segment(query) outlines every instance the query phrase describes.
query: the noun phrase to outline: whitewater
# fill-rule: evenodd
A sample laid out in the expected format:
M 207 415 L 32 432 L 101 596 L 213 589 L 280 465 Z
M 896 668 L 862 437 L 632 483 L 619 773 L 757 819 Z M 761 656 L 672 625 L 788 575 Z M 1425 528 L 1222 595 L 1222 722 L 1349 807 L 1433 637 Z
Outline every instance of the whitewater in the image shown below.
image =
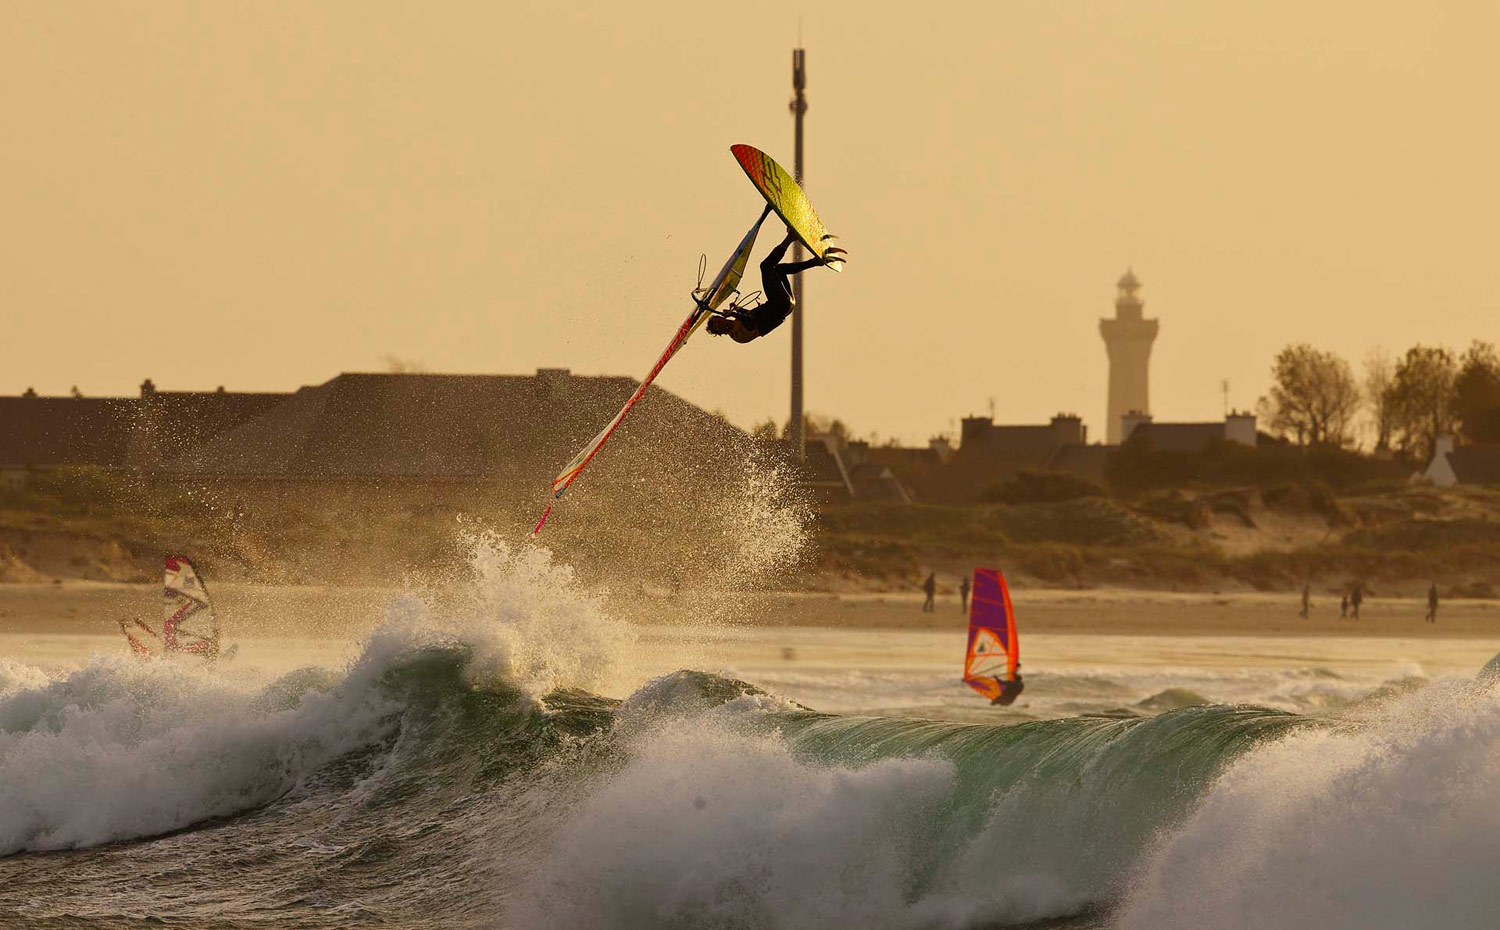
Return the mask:
M 1010 715 L 988 709 L 957 682 L 962 634 L 715 625 L 699 628 L 629 623 L 552 551 L 481 534 L 471 541 L 469 563 L 436 593 L 419 586 L 387 602 L 375 631 L 343 655 L 313 643 L 247 641 L 241 660 L 210 670 L 188 663 L 135 661 L 105 640 L 45 662 L 14 648 L 0 672 L 0 927 L 47 927 L 864 928 L 1329 928 L 1492 927 L 1500 906 L 1492 856 L 1500 831 L 1500 693 L 1475 674 L 1484 643 L 1444 643 L 1427 657 L 1375 640 L 1057 636 L 1026 639 L 1027 694 Z

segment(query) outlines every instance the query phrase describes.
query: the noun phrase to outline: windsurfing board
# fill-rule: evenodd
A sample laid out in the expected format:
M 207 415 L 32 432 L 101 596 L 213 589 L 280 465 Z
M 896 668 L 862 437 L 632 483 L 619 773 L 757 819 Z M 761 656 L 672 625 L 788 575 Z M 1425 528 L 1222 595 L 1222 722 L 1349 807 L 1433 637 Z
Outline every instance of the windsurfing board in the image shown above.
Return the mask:
M 845 250 L 834 245 L 837 237 L 829 233 L 807 196 L 793 176 L 771 157 L 753 146 L 745 144 L 731 145 L 731 151 L 751 181 L 772 208 L 811 253 L 819 259 L 824 259 L 831 271 L 842 272 Z

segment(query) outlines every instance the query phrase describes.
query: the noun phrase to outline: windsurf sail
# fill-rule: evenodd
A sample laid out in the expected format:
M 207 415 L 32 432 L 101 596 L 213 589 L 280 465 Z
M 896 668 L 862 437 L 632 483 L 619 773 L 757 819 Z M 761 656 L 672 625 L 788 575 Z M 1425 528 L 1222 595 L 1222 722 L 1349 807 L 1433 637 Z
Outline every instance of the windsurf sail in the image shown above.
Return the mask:
M 130 621 L 122 620 L 118 621 L 122 633 L 125 637 L 133 654 L 143 658 L 150 657 L 153 653 L 151 648 L 147 641 L 137 634 L 143 633 L 159 642 L 160 638 L 156 631 L 143 621 L 137 618 Z
M 789 228 L 816 257 L 827 260 L 827 267 L 836 272 L 842 271 L 845 250 L 834 245 L 838 237 L 829 233 L 807 196 L 793 176 L 767 154 L 750 145 L 737 144 L 730 147 L 732 153 L 756 188 Z
M 707 319 L 736 289 L 743 275 L 758 232 L 769 212 L 769 207 L 749 230 L 709 286 L 693 291 L 694 305 L 653 367 L 616 415 L 559 473 L 550 484 L 554 498 L 560 498 L 609 439 L 629 412 L 644 396 L 647 390 L 665 366 Z M 539 532 L 551 511 L 549 506 L 534 528 L 532 536 Z
M 1008 588 L 1001 573 L 994 569 L 975 568 L 970 607 L 970 619 L 963 682 L 992 701 L 1000 695 L 1005 683 L 1017 679 L 1018 645 L 1014 613 Z
M 188 558 L 180 556 L 168 556 L 165 560 L 164 601 L 165 617 L 162 638 L 166 652 L 184 652 L 211 658 L 218 658 L 220 631 L 207 591 L 200 574 Z

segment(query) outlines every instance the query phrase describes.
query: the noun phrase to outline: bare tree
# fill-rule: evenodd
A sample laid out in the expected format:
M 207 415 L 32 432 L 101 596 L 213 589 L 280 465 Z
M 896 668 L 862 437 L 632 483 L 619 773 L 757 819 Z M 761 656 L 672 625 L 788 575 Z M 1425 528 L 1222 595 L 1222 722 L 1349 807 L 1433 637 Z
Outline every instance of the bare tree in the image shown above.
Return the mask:
M 1294 435 L 1299 445 L 1325 445 L 1343 446 L 1352 443 L 1352 426 L 1359 406 L 1360 392 L 1349 364 L 1334 353 L 1315 349 L 1307 344 L 1286 346 L 1277 356 L 1273 366 L 1273 385 L 1265 409 L 1270 415 L 1270 427 L 1279 433 Z
M 1412 347 L 1396 365 L 1392 392 L 1396 416 L 1395 431 L 1402 451 L 1426 459 L 1432 456 L 1437 436 L 1454 432 L 1457 364 L 1452 353 L 1446 348 L 1417 345 Z
M 1387 452 L 1390 448 L 1390 443 L 1396 420 L 1394 389 L 1394 362 L 1385 350 L 1376 347 L 1365 356 L 1363 387 L 1365 401 L 1369 406 L 1370 419 L 1375 435 L 1374 451 Z

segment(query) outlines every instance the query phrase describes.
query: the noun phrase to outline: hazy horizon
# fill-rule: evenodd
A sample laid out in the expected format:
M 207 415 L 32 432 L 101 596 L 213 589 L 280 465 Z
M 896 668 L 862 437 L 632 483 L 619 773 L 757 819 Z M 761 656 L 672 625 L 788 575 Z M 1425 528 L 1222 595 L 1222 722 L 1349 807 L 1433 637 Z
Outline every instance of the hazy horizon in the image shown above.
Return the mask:
M 542 366 L 641 378 L 686 311 L 700 252 L 717 267 L 761 206 L 727 149 L 748 141 L 791 165 L 790 68 L 800 15 L 809 68 L 808 192 L 852 258 L 844 275 L 807 275 L 807 407 L 868 433 L 919 443 L 972 412 L 1019 424 L 1075 411 L 1102 441 L 1107 367 L 1096 321 L 1113 313 L 1114 283 L 1129 265 L 1142 280 L 1146 314 L 1162 321 L 1152 360 L 1152 413 L 1165 420 L 1218 418 L 1223 378 L 1241 409 L 1266 392 L 1274 352 L 1304 340 L 1358 364 L 1370 348 L 1496 340 L 1497 275 L 1488 253 L 1500 135 L 1487 118 L 1500 67 L 1487 47 L 1500 11 L 1479 2 L 1386 12 L 1355 4 L 951 4 L 941 16 L 772 2 L 745 13 L 678 2 L 653 7 L 445 4 L 443 16 L 391 3 L 6 5 L 0 53 L 8 144 L 0 149 L 0 269 L 11 336 L 0 345 L 0 392 L 131 394 L 147 376 L 164 390 L 290 390 L 402 358 L 436 372 L 527 374 Z M 743 426 L 787 416 L 788 327 L 749 347 L 701 336 L 665 370 L 660 385 Z M 755 260 L 778 238 L 768 227 Z

